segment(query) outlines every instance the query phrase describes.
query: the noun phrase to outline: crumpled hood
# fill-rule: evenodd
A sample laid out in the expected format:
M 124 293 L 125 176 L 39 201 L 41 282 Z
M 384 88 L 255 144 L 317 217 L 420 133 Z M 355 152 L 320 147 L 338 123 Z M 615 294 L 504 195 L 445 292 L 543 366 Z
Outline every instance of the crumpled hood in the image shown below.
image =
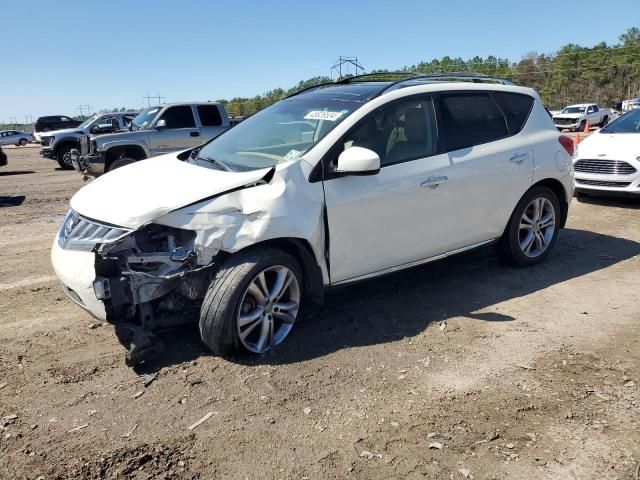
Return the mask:
M 118 226 L 135 229 L 169 212 L 206 198 L 259 181 L 269 172 L 269 168 L 246 172 L 227 172 L 190 164 L 177 159 L 177 154 L 173 153 L 137 162 L 110 172 L 96 179 L 78 191 L 71 199 L 71 208 L 81 215 L 94 220 Z
M 40 136 L 40 137 L 53 136 L 59 137 L 64 135 L 75 134 L 78 132 L 83 133 L 88 133 L 83 129 L 81 129 L 77 127 L 73 128 L 57 130 L 45 132 L 38 132 Z
M 599 131 L 584 139 L 578 146 L 578 159 L 583 158 L 589 158 L 596 159 L 600 158 L 616 160 L 635 161 L 640 155 L 640 133 L 626 133 L 618 134 L 602 133 Z

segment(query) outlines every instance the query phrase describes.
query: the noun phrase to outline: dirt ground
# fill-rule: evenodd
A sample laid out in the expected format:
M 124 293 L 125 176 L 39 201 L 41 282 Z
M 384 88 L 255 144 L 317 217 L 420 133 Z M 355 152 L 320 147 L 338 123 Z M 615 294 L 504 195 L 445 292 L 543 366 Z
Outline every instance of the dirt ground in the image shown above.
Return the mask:
M 25 195 L 22 205 L 0 207 L 0 479 L 218 479 L 318 479 L 341 478 L 374 479 L 639 479 L 640 459 L 640 200 L 590 198 L 573 202 L 567 227 L 560 235 L 554 251 L 544 264 L 530 269 L 515 269 L 499 264 L 490 248 L 334 292 L 324 308 L 308 308 L 285 344 L 267 356 L 225 359 L 211 356 L 199 341 L 196 327 L 165 333 L 166 355 L 140 372 L 127 368 L 111 326 L 97 323 L 65 297 L 54 278 L 49 259 L 50 245 L 70 199 L 83 182 L 77 173 L 59 170 L 55 162 L 39 158 L 36 147 L 8 148 L 9 166 L 0 169 L 0 196 Z M 207 415 L 207 419 L 194 429 L 187 428 Z

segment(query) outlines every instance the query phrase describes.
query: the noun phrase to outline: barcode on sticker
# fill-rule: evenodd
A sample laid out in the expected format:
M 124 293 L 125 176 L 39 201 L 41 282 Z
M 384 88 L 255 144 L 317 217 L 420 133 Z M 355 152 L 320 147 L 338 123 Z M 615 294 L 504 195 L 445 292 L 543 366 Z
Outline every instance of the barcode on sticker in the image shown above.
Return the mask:
M 324 120 L 333 122 L 340 118 L 344 113 L 344 111 L 337 112 L 329 111 L 311 111 L 306 115 L 305 115 L 304 119 L 309 120 Z

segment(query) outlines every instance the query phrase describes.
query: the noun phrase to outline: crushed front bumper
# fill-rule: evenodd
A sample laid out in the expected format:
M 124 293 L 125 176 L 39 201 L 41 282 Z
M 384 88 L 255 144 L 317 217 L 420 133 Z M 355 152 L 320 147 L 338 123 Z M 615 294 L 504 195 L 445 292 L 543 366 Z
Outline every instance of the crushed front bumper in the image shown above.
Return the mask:
M 95 254 L 89 251 L 65 250 L 59 245 L 57 235 L 53 243 L 51 255 L 51 259 L 54 270 L 62 285 L 65 292 L 69 298 L 99 320 L 106 321 L 107 317 L 104 303 L 97 298 L 94 289 L 94 283 L 96 279 L 95 264 Z
M 78 151 L 75 150 L 71 152 L 71 159 L 74 169 L 79 173 L 86 175 L 98 175 L 105 172 L 105 156 L 103 152 L 97 152 L 92 154 L 80 155 Z

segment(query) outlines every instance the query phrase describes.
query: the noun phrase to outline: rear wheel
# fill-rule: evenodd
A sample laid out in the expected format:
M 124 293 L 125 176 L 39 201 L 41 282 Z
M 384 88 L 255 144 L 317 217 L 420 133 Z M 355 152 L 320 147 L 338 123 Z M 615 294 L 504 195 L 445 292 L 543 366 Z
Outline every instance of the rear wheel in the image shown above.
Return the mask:
M 24 146 L 28 143 L 26 139 L 22 138 L 19 141 L 19 146 Z
M 281 250 L 266 247 L 253 249 L 237 253 L 225 262 L 213 280 L 205 297 L 201 310 L 199 326 L 202 340 L 215 354 L 222 355 L 245 352 L 261 354 L 284 341 L 290 332 L 299 312 L 302 295 L 302 273 L 295 259 Z
M 56 156 L 60 168 L 67 170 L 73 169 L 73 164 L 72 166 L 70 151 L 71 153 L 72 147 L 69 145 L 62 145 L 58 150 Z
M 534 187 L 525 194 L 516 207 L 498 246 L 500 257 L 510 263 L 517 266 L 529 266 L 542 262 L 549 254 L 556 240 L 561 220 L 561 213 L 559 201 L 555 193 L 546 186 Z
M 605 127 L 608 123 L 609 121 L 609 117 L 605 115 L 600 125 L 601 127 Z
M 136 160 L 132 158 L 128 157 L 123 157 L 113 161 L 109 166 L 108 171 L 111 171 L 116 169 L 133 163 L 137 161 Z

